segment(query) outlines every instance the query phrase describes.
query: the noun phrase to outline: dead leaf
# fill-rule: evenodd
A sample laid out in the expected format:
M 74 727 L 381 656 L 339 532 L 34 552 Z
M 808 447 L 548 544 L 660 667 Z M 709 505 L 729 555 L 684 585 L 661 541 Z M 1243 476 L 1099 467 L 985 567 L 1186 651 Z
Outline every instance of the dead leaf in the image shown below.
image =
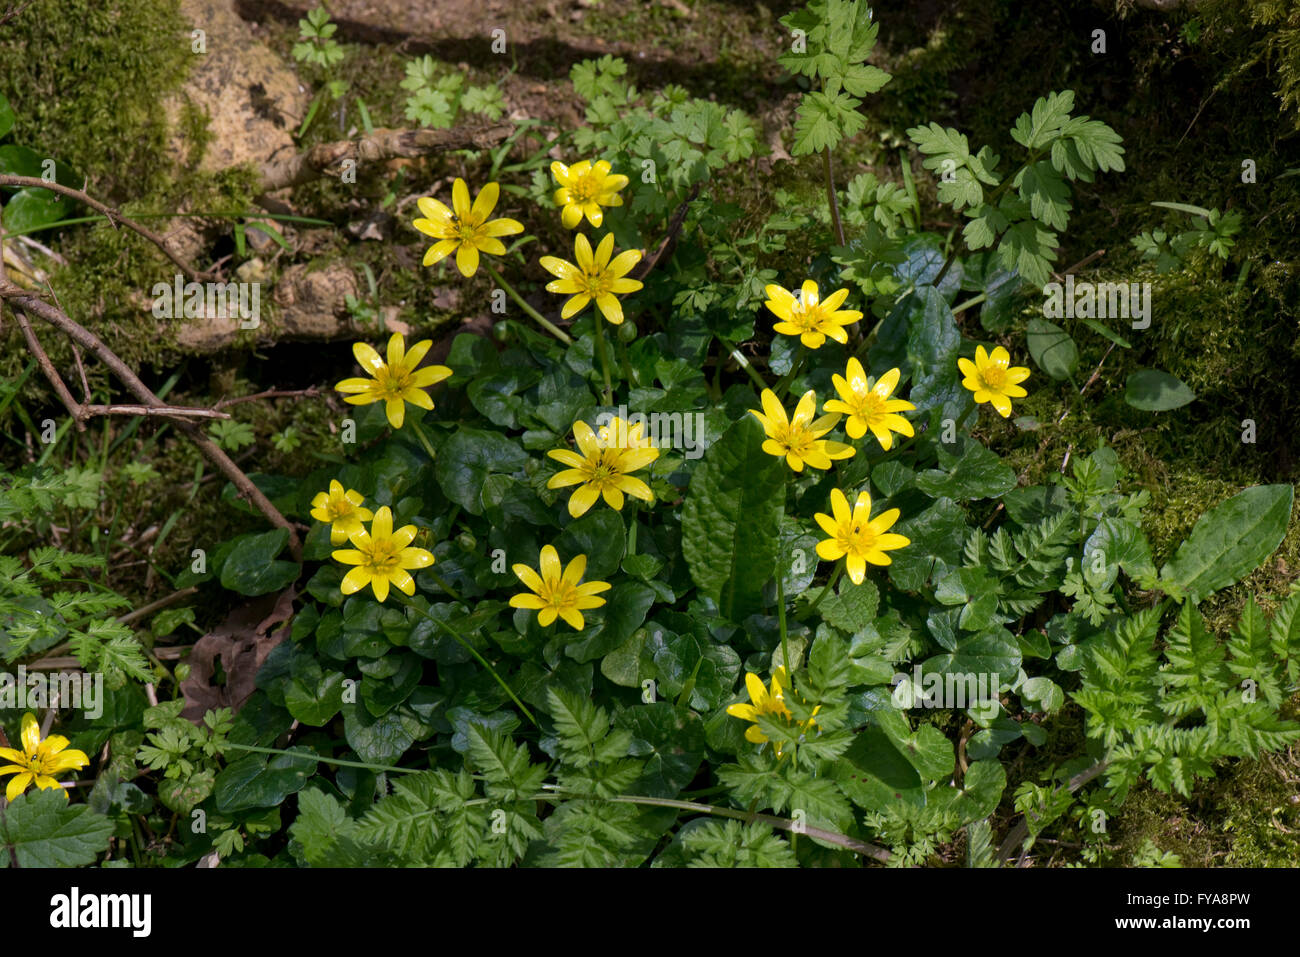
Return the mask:
M 181 715 L 195 723 L 200 723 L 207 711 L 225 707 L 236 713 L 254 691 L 256 676 L 272 649 L 288 636 L 293 613 L 294 590 L 290 588 L 276 595 L 267 595 L 234 608 L 221 626 L 199 639 L 189 655 L 190 674 L 180 685 L 186 703 Z M 219 657 L 225 677 L 225 684 L 214 684 L 216 661 Z

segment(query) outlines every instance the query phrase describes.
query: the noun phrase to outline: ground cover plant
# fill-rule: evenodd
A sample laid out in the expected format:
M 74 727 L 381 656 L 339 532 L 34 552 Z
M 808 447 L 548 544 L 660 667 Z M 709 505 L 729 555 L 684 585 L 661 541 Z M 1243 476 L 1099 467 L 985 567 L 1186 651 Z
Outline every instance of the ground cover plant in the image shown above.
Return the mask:
M 359 71 L 329 9 L 316 6 L 280 31 L 307 91 L 290 124 L 292 157 L 189 175 L 172 208 L 113 208 L 35 133 L 35 104 L 0 91 L 4 335 L 13 346 L 0 392 L 6 458 L 0 476 L 0 839 L 8 866 L 468 866 L 513 867 L 1172 865 L 1182 860 L 1160 837 L 1116 827 L 1153 800 L 1194 802 L 1225 775 L 1293 761 L 1300 668 L 1300 588 L 1259 575 L 1296 548 L 1290 470 L 1269 481 L 1221 481 L 1195 509 L 1165 501 L 1130 438 L 1189 425 L 1197 405 L 1223 405 L 1225 419 L 1195 427 L 1245 451 L 1278 422 L 1265 407 L 1233 406 L 1145 338 L 1178 323 L 1175 282 L 1197 275 L 1247 296 L 1252 267 L 1244 213 L 1210 197 L 1162 194 L 1119 239 L 1133 267 L 1087 276 L 1063 254 L 1071 235 L 1140 157 L 1107 110 L 1067 84 L 1030 88 L 987 134 L 905 109 L 924 89 L 886 102 L 900 64 L 877 48 L 887 17 L 860 0 L 812 0 L 769 23 L 790 95 L 776 132 L 745 106 L 672 81 L 639 89 L 630 60 L 611 54 L 575 59 L 567 73 L 572 122 L 508 113 L 515 66 L 444 63 L 431 51 L 393 60 L 382 83 Z M 215 401 L 202 401 L 184 337 L 161 340 L 149 372 L 72 273 L 122 264 L 99 290 L 161 320 L 224 330 L 219 350 L 252 350 L 246 369 L 212 360 Z M 349 281 L 335 347 L 287 355 L 290 270 L 301 291 L 342 264 Z M 188 216 L 221 239 L 202 270 L 173 225 Z M 868 163 L 861 142 L 877 108 L 893 117 Z M 482 40 L 486 56 L 509 58 L 505 29 Z M 323 255 L 309 270 L 289 263 L 305 248 Z

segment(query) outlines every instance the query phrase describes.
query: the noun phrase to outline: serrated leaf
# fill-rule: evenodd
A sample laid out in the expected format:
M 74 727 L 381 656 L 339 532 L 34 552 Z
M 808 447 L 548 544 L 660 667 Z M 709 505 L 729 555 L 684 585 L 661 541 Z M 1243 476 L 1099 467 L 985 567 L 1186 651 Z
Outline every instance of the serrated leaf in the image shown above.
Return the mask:
M 85 805 L 70 805 L 62 789 L 32 790 L 11 802 L 0 819 L 0 862 L 7 868 L 15 855 L 20 868 L 64 868 L 85 866 L 93 863 L 98 855 L 106 851 L 113 832 L 112 819 L 96 813 Z

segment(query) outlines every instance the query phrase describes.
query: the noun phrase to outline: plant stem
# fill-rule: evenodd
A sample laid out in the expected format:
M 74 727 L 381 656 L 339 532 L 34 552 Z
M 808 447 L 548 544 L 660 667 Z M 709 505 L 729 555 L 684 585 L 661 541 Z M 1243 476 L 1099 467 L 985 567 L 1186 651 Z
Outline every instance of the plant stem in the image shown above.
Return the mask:
M 384 772 L 409 773 L 416 773 L 421 769 L 371 764 L 287 750 L 238 744 L 227 741 L 222 747 L 242 751 L 274 755 L 288 755 L 306 760 L 314 760 L 320 763 Z
M 809 614 L 815 610 L 827 593 L 831 592 L 845 569 L 846 565 L 846 561 L 842 559 L 837 562 L 835 570 L 818 596 L 808 608 Z
M 776 583 L 778 607 L 778 617 L 782 651 L 783 665 L 788 676 L 794 672 L 788 649 L 784 593 L 785 558 L 784 549 L 778 546 L 778 559 L 776 573 Z M 788 472 L 783 479 L 783 500 L 788 497 L 789 479 Z
M 784 398 L 790 387 L 802 369 L 809 350 L 801 344 L 799 354 L 788 373 L 780 379 L 774 390 L 779 398 Z
M 962 428 L 966 423 L 970 417 L 978 408 L 977 404 L 972 403 L 972 404 L 962 415 L 956 423 L 955 431 L 960 432 Z
M 454 588 L 449 584 L 431 567 L 426 569 L 428 573 L 449 596 L 455 601 L 461 601 L 461 598 Z
M 536 719 L 504 680 L 486 659 L 470 644 L 443 622 L 430 614 L 399 593 L 399 600 L 426 617 L 436 626 L 448 634 L 470 653 L 494 678 L 516 705 L 534 726 L 538 727 Z
M 824 151 L 824 168 L 828 201 L 838 245 L 843 246 L 847 245 L 838 207 L 835 190 L 831 152 L 828 146 Z
M 603 327 L 604 321 L 603 316 L 598 312 L 594 315 L 595 329 L 595 350 L 600 363 L 603 378 L 604 400 L 605 405 L 612 405 L 612 392 L 611 377 L 607 353 L 607 349 Z
M 717 336 L 718 340 L 722 345 L 746 372 L 757 388 L 762 392 L 769 387 L 753 368 L 751 363 L 740 353 L 737 346 L 724 338 Z
M 627 383 L 629 389 L 633 388 L 636 384 L 630 363 L 626 344 L 621 337 L 616 335 L 615 337 L 616 351 L 623 376 Z
M 406 420 L 412 427 L 419 440 L 423 446 L 431 462 L 436 458 L 436 453 L 428 439 L 426 434 L 416 418 L 411 418 Z
M 572 344 L 572 338 L 544 317 L 524 300 L 514 288 L 485 260 L 480 261 L 491 278 L 529 315 L 544 329 L 566 345 Z

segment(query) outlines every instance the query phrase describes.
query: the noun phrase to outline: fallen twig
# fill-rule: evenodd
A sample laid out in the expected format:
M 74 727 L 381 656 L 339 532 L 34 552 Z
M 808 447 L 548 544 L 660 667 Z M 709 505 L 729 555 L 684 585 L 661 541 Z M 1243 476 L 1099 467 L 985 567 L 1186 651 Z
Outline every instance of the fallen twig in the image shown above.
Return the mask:
M 262 165 L 262 190 L 268 192 L 299 185 L 327 175 L 340 176 L 346 160 L 353 160 L 357 166 L 399 158 L 413 158 L 444 151 L 464 149 L 481 150 L 497 145 L 515 129 L 512 123 L 499 123 L 488 125 L 445 130 L 421 129 L 376 129 L 371 134 L 356 139 L 317 145 L 286 160 L 271 160 Z
M 14 295 L 13 291 L 20 288 L 0 277 L 0 297 L 6 297 L 11 307 L 37 316 L 59 329 L 73 341 L 99 358 L 143 405 L 153 411 L 146 413 L 168 417 L 235 486 L 240 497 L 248 501 L 274 525 L 288 530 L 290 550 L 296 561 L 301 555 L 301 542 L 297 530 L 217 444 L 195 423 L 186 416 L 195 410 L 177 410 L 164 404 L 115 353 L 95 335 L 57 308 L 31 294 Z M 52 382 L 74 417 L 86 415 L 81 406 L 73 399 L 51 364 L 46 375 L 53 374 Z M 216 413 L 216 417 L 224 417 L 224 413 Z
M 43 188 L 73 198 L 101 213 L 115 226 L 120 223 L 138 234 L 156 246 L 193 281 L 207 281 L 213 278 L 210 274 L 195 270 L 173 251 L 163 238 L 87 194 L 83 191 L 54 182 L 48 182 L 40 178 L 5 174 L 0 174 L 0 186 L 13 186 Z

